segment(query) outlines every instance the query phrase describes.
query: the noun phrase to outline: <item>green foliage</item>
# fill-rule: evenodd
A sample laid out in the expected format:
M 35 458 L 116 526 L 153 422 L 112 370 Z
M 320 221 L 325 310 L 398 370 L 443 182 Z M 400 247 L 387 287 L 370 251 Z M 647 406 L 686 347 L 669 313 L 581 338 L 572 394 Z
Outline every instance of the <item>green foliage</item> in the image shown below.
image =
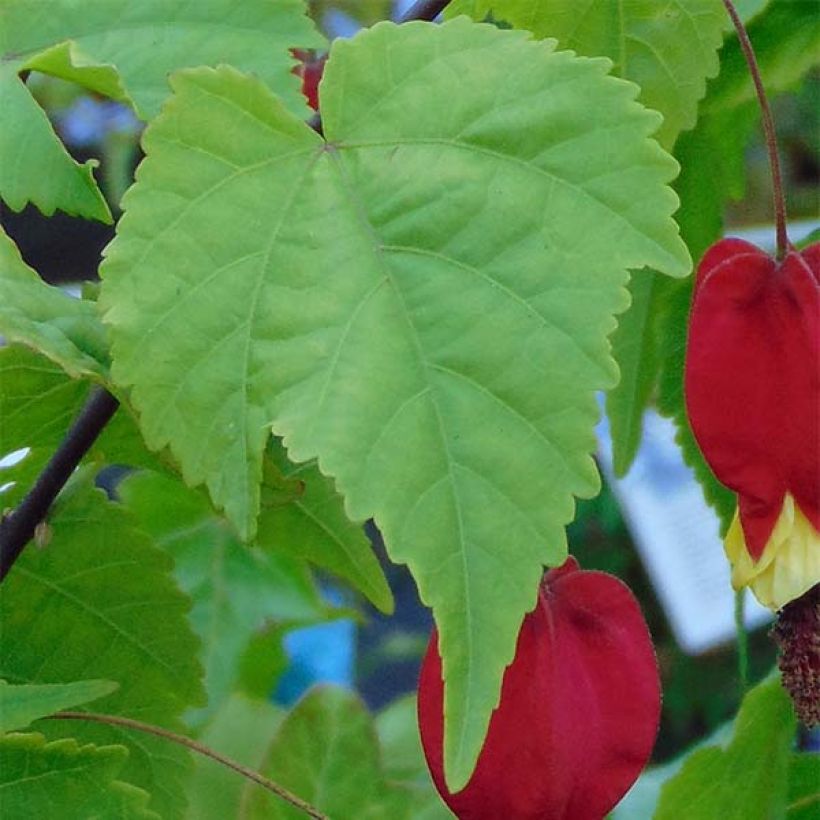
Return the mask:
M 261 769 L 269 746 L 283 718 L 283 712 L 265 700 L 252 699 L 239 694 L 233 694 L 220 707 L 198 739 L 201 743 L 257 771 Z M 211 760 L 198 756 L 194 762 L 194 772 L 190 782 L 190 802 L 186 820 L 226 820 L 230 818 L 247 818 L 246 801 L 259 786 L 247 782 L 234 772 L 217 765 Z M 275 781 L 279 773 L 272 772 Z
M 124 204 L 126 212 L 106 259 L 101 299 L 115 344 L 115 378 L 131 391 L 150 447 L 171 446 L 189 484 L 204 482 L 245 538 L 254 536 L 266 431 L 270 425 L 296 463 L 318 458 L 319 469 L 335 478 L 352 521 L 375 517 L 393 558 L 410 564 L 424 600 L 434 608 L 443 641 L 448 689 L 447 769 L 456 784 L 471 773 L 523 613 L 532 606 L 542 564 L 559 564 L 566 554 L 563 526 L 572 518 L 572 496 L 596 493 L 599 481 L 592 461 L 595 389 L 613 385 L 614 373 L 605 338 L 624 302 L 625 269 L 648 265 L 680 275 L 690 263 L 669 216 L 676 203 L 666 186 L 676 167 L 648 136 L 659 119 L 633 102 L 634 88 L 605 76 L 605 62 L 578 59 L 516 33 L 457 21 L 444 25 L 380 25 L 350 41 L 335 43 L 322 86 L 325 142 L 292 117 L 261 83 L 229 69 L 186 71 L 172 78 L 176 95 L 144 135 L 147 157 Z M 374 74 L 371 66 L 389 52 L 392 70 Z
M 787 820 L 814 820 L 820 807 L 820 754 L 808 752 L 793 754 L 790 762 L 787 813 Z
M 0 788 L 3 816 L 9 819 L 59 816 L 63 820 L 159 820 L 159 816 L 146 808 L 148 795 L 142 790 L 115 779 L 127 757 L 127 750 L 121 746 L 95 746 L 91 744 L 80 745 L 70 738 L 49 742 L 40 734 L 15 734 L 0 736 Z
M 684 816 L 689 820 L 775 820 L 786 815 L 791 748 L 796 725 L 791 704 L 777 677 L 771 677 L 746 694 L 736 720 L 733 737 L 725 749 L 715 746 L 699 749 L 688 758 L 679 773 L 664 785 L 654 820 L 675 820 Z
M 14 684 L 49 684 L 96 678 L 117 681 L 119 689 L 94 703 L 94 711 L 127 716 L 179 729 L 179 717 L 187 707 L 201 703 L 200 669 L 196 659 L 197 643 L 186 622 L 187 602 L 170 581 L 170 559 L 133 526 L 124 511 L 96 492 L 78 486 L 62 500 L 50 519 L 53 537 L 46 549 L 29 548 L 3 583 L 0 606 L 3 641 L 0 677 Z M 122 778 L 152 793 L 151 808 L 168 818 L 179 817 L 185 802 L 183 784 L 188 768 L 188 754 L 157 739 L 142 737 L 134 744 L 122 730 L 107 726 L 51 720 L 37 728 L 51 738 L 66 734 L 84 743 L 128 745 L 130 753 L 121 770 Z
M 319 687 L 308 693 L 283 721 L 265 754 L 261 772 L 332 818 L 370 818 L 382 820 L 402 820 L 410 817 L 409 793 L 401 786 L 387 781 L 380 759 L 377 735 L 370 715 L 355 695 L 347 691 L 330 687 Z M 247 820 L 301 820 L 303 814 L 284 802 L 261 790 L 249 786 L 245 804 Z
M 57 363 L 73 376 L 101 376 L 105 371 L 107 363 L 107 347 L 104 329 L 99 321 L 93 304 L 69 296 L 58 289 L 45 284 L 23 260 L 15 244 L 0 228 L 0 332 L 10 341 L 20 342 L 35 348 Z
M 336 490 L 332 480 L 322 475 L 315 461 L 297 465 L 290 464 L 280 443 L 271 443 L 268 449 L 273 468 L 278 470 L 282 481 L 299 484 L 299 490 L 284 503 L 279 502 L 266 504 L 263 497 L 258 536 L 260 544 L 278 552 L 310 561 L 347 580 L 368 597 L 375 606 L 385 613 L 392 613 L 393 605 L 392 595 L 382 570 L 361 525 L 355 524 L 345 514 L 343 500 Z
M 63 684 L 29 685 L 11 685 L 4 681 L 0 681 L 0 734 L 28 727 L 33 721 L 59 711 L 97 699 L 113 692 L 117 687 L 117 683 L 101 680 L 86 680 Z
M 698 101 L 704 96 L 706 79 L 718 73 L 717 49 L 721 46 L 725 12 L 720 0 L 677 0 L 661 4 L 654 0 L 631 0 L 627 3 L 616 3 L 604 0 L 473 0 L 462 6 L 456 5 L 448 14 L 469 13 L 480 19 L 489 11 L 496 17 L 517 27 L 531 31 L 538 37 L 556 37 L 561 48 L 569 48 L 584 56 L 608 56 L 613 62 L 613 72 L 640 85 L 640 102 L 664 114 L 664 120 L 656 137 L 665 147 L 672 147 L 679 132 L 695 125 Z
M 155 116 L 168 93 L 167 74 L 178 68 L 227 62 L 256 75 L 279 94 L 290 111 L 304 117 L 310 112 L 300 92 L 298 79 L 290 73 L 295 62 L 288 49 L 294 47 L 322 47 L 324 40 L 304 14 L 303 0 L 254 0 L 238 3 L 228 0 L 213 0 L 194 4 L 181 0 L 109 0 L 80 3 L 73 0 L 3 0 L 0 33 L 0 147 L 0 196 L 16 211 L 30 201 L 48 215 L 59 209 L 86 217 L 111 222 L 110 213 L 92 175 L 93 162 L 80 166 L 69 156 L 18 76 L 21 72 L 35 70 L 78 83 L 92 91 L 130 102 L 143 120 Z
M 204 680 L 208 698 L 208 711 L 191 717 L 196 723 L 219 707 L 235 684 L 241 655 L 256 632 L 273 624 L 302 624 L 325 619 L 328 614 L 302 562 L 266 549 L 248 547 L 240 542 L 227 524 L 214 513 L 206 497 L 171 478 L 149 473 L 141 473 L 128 477 L 117 491 L 144 531 L 174 558 L 174 574 L 180 587 L 192 600 L 191 623 L 201 642 L 200 658 L 205 671 Z

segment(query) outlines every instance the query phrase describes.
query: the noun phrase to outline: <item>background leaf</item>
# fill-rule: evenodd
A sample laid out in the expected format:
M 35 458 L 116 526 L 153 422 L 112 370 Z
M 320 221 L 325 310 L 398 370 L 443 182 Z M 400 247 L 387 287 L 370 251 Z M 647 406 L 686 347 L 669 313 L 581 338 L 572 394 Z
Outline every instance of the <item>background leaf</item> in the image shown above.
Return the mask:
M 757 686 L 746 695 L 736 720 L 734 736 L 726 749 L 711 747 L 700 749 L 690 756 L 679 773 L 664 785 L 654 820 L 673 820 L 684 816 L 689 820 L 773 820 L 785 816 L 790 753 L 796 727 L 791 703 L 777 677 L 772 677 Z
M 377 735 L 368 712 L 352 692 L 332 687 L 318 687 L 308 693 L 286 717 L 266 753 L 261 772 L 332 818 L 382 818 L 386 820 L 400 820 L 409 816 L 409 793 L 401 787 L 387 782 L 380 763 Z M 244 806 L 248 820 L 301 820 L 304 814 L 266 792 L 247 784 Z
M 195 724 L 220 705 L 236 682 L 239 660 L 254 633 L 273 624 L 303 624 L 327 619 L 329 609 L 322 603 L 303 562 L 257 547 L 248 547 L 240 542 L 227 523 L 214 513 L 206 497 L 169 477 L 143 472 L 129 477 L 118 487 L 118 492 L 143 529 L 174 558 L 174 576 L 193 602 L 190 621 L 201 642 L 200 658 L 205 671 L 204 680 L 208 698 L 208 708 L 189 717 Z
M 295 466 L 289 462 L 281 445 L 277 443 L 267 449 L 275 466 L 285 481 L 296 481 L 302 483 L 302 490 L 286 503 L 263 505 L 259 525 L 258 542 L 279 553 L 310 561 L 348 581 L 369 598 L 376 607 L 388 614 L 393 611 L 393 598 L 383 572 L 361 525 L 352 522 L 345 513 L 343 500 L 336 490 L 333 481 L 323 475 L 314 461 Z
M 0 680 L 0 734 L 25 728 L 33 721 L 59 711 L 95 700 L 116 690 L 117 684 L 111 681 L 97 680 L 86 680 L 63 684 L 39 685 L 12 685 Z
M 64 495 L 49 519 L 54 535 L 47 549 L 27 548 L 4 582 L 0 596 L 0 630 L 3 635 L 0 677 L 14 684 L 48 684 L 96 677 L 119 682 L 119 690 L 94 703 L 93 711 L 127 716 L 179 730 L 182 711 L 203 701 L 196 641 L 185 619 L 189 604 L 170 579 L 171 560 L 132 525 L 122 507 L 107 502 L 102 493 L 78 487 Z M 168 819 L 180 816 L 185 804 L 183 784 L 189 767 L 188 753 L 162 740 L 141 735 L 134 737 L 122 729 L 92 723 L 47 721 L 37 728 L 49 737 L 69 735 L 84 743 L 121 743 L 131 751 L 122 769 L 123 779 L 152 793 L 151 807 Z
M 121 746 L 79 745 L 74 739 L 63 739 L 48 743 L 40 734 L 10 734 L 0 737 L 0 788 L 3 816 L 7 820 L 55 817 L 54 810 L 58 808 L 60 820 L 159 820 L 159 816 L 145 808 L 147 793 L 115 779 L 127 756 L 127 750 Z
M 102 302 L 115 341 L 115 379 L 132 388 L 144 435 L 151 447 L 171 446 L 189 483 L 207 482 L 212 497 L 247 538 L 253 535 L 268 424 L 297 463 L 318 457 L 319 470 L 334 477 L 352 521 L 374 517 L 393 559 L 410 564 L 423 600 L 433 607 L 440 630 L 447 681 L 447 767 L 454 784 L 464 783 L 472 770 L 524 612 L 532 606 L 543 564 L 561 564 L 566 554 L 564 526 L 573 516 L 573 495 L 589 496 L 598 490 L 593 428 L 598 415 L 594 392 L 615 380 L 605 338 L 624 299 L 625 269 L 649 265 L 680 276 L 690 262 L 669 216 L 677 203 L 665 185 L 676 166 L 648 137 L 659 119 L 633 102 L 634 87 L 605 76 L 605 62 L 583 60 L 517 33 L 460 20 L 442 26 L 381 24 L 353 39 L 335 43 L 321 89 L 326 143 L 285 111 L 262 85 L 229 69 L 184 71 L 173 80 L 177 95 L 145 134 L 145 160 L 104 266 Z M 389 53 L 390 71 L 372 71 Z
M 96 307 L 91 303 L 71 297 L 60 290 L 44 283 L 33 269 L 24 262 L 15 244 L 0 228 L 0 332 L 10 341 L 17 341 L 37 349 L 58 364 L 70 375 L 101 377 L 107 368 L 107 346 L 105 331 L 96 314 Z
M 253 699 L 234 693 L 219 708 L 199 738 L 203 744 L 257 771 L 261 769 L 268 748 L 285 713 L 268 701 Z M 247 813 L 245 802 L 253 789 L 260 788 L 249 784 L 236 773 L 216 764 L 212 761 L 198 756 L 195 761 L 194 773 L 190 783 L 190 803 L 187 815 L 188 820 L 245 820 Z
M 22 67 L 9 59 L 0 40 L 0 175 L 0 197 L 14 211 L 21 211 L 30 201 L 43 213 L 50 216 L 58 208 L 68 213 L 108 223 L 112 221 L 110 212 L 92 173 L 97 162 L 91 160 L 81 164 L 72 159 L 53 130 L 45 113 L 33 99 L 18 74 Z M 9 5 L 3 6 L 4 22 Z

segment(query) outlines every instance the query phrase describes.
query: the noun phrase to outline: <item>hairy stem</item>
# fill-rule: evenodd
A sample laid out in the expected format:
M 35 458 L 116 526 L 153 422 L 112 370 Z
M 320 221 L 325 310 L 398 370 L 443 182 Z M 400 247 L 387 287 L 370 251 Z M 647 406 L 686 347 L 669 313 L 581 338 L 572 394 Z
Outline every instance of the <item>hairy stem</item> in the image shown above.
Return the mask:
M 190 738 L 156 726 L 119 716 L 87 712 L 69 711 L 62 711 L 51 715 L 46 719 L 90 721 L 110 725 L 154 735 L 187 748 L 220 764 L 233 770 L 239 774 L 264 788 L 316 820 L 328 820 L 327 816 L 288 790 L 251 769 L 205 746 Z
M 26 545 L 33 537 L 37 526 L 45 517 L 58 494 L 82 459 L 94 443 L 119 406 L 117 399 L 110 393 L 102 388 L 94 388 L 84 406 L 68 431 L 62 442 L 38 477 L 33 487 L 14 511 L 0 521 L 0 582 L 4 579 Z
M 731 0 L 722 0 L 731 19 L 735 29 L 754 84 L 761 112 L 766 144 L 769 157 L 772 180 L 776 228 L 777 258 L 782 259 L 791 248 L 787 234 L 785 197 L 773 118 L 753 48 L 747 32 Z

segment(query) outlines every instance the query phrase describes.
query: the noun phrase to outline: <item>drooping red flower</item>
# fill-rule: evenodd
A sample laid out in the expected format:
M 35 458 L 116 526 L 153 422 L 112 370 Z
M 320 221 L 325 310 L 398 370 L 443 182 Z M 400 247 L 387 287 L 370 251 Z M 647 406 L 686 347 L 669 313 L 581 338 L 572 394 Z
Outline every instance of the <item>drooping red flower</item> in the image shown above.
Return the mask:
M 315 57 L 311 52 L 300 49 L 291 49 L 291 53 L 301 62 L 293 68 L 293 73 L 302 78 L 302 91 L 310 106 L 317 112 L 319 107 L 318 86 L 323 74 L 327 56 Z
M 434 631 L 421 669 L 418 696 L 418 715 L 423 748 L 436 787 L 449 807 L 462 820 L 601 820 L 631 786 L 649 759 L 657 731 L 660 711 L 660 687 L 653 645 L 639 606 L 629 589 L 620 580 L 599 571 L 581 571 L 572 557 L 561 568 L 545 573 L 535 609 L 523 620 L 514 659 L 504 676 L 499 706 L 492 715 L 485 743 L 470 781 L 462 791 L 452 795 L 446 786 L 443 770 L 443 683 L 437 635 Z
M 738 514 L 727 538 L 727 552 L 733 564 L 733 582 L 737 588 L 749 584 L 762 603 L 776 610 L 820 581 L 820 335 L 820 243 L 799 252 L 791 251 L 779 262 L 749 242 L 731 238 L 712 245 L 699 265 L 690 320 L 685 375 L 686 405 L 692 429 L 705 458 L 719 480 L 738 494 Z

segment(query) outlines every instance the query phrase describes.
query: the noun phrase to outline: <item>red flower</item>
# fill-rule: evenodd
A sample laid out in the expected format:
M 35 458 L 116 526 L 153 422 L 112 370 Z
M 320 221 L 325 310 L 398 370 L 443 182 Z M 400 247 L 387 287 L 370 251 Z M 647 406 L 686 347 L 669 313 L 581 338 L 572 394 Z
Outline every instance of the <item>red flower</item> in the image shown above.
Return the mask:
M 301 62 L 291 71 L 302 79 L 302 91 L 310 106 L 317 112 L 319 107 L 318 86 L 323 74 L 325 64 L 327 60 L 327 54 L 317 58 L 310 52 L 300 49 L 291 49 L 291 53 Z
M 738 494 L 738 517 L 727 538 L 727 550 L 734 566 L 733 582 L 738 588 L 749 583 L 762 602 L 776 610 L 820 581 L 820 332 L 820 243 L 800 252 L 790 251 L 780 263 L 748 242 L 730 238 L 713 245 L 698 267 L 689 331 L 685 377 L 687 411 L 698 444 L 718 479 Z
M 660 689 L 652 641 L 636 600 L 623 582 L 605 573 L 580 570 L 572 557 L 561 567 L 544 575 L 535 609 L 523 620 L 514 659 L 505 674 L 499 704 L 490 721 L 487 738 L 470 781 L 462 791 L 451 795 L 445 784 L 443 769 L 443 687 L 436 631 L 432 635 L 419 677 L 418 710 L 423 749 L 436 787 L 451 810 L 463 820 L 600 820 L 621 798 L 640 773 L 651 752 L 659 723 Z

